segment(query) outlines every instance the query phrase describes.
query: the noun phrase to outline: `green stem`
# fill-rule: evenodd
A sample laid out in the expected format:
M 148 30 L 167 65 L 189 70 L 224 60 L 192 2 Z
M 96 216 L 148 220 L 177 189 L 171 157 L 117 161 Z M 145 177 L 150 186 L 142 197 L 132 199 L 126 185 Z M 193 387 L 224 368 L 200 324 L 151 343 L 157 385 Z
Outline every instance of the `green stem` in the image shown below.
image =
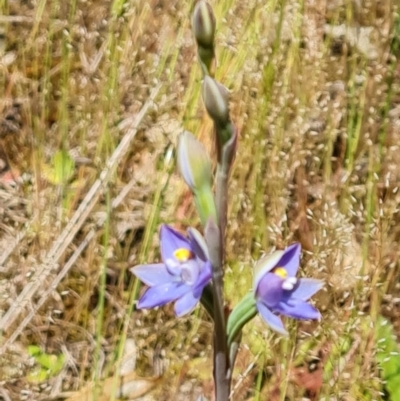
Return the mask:
M 210 254 L 210 258 L 213 268 L 214 315 L 214 376 L 216 395 L 216 401 L 228 401 L 230 396 L 231 376 L 233 367 L 230 363 L 230 353 L 226 331 L 226 321 L 224 311 L 223 286 L 223 267 L 225 256 L 225 235 L 227 223 L 228 193 L 228 183 L 230 168 L 233 161 L 236 149 L 237 133 L 235 128 L 231 123 L 223 129 L 230 132 L 230 139 L 222 143 L 219 153 L 216 177 L 216 193 L 215 202 L 218 219 L 218 227 L 213 220 L 209 220 L 206 229 L 206 240 L 208 244 Z M 217 143 L 221 136 L 220 127 L 216 127 Z
M 224 254 L 223 250 L 225 249 L 225 234 L 227 222 L 227 201 L 228 185 L 229 169 L 226 165 L 218 164 L 216 174 L 216 206 L 218 218 L 218 225 L 220 229 L 221 261 L 221 267 L 224 261 Z
M 226 325 L 224 312 L 223 287 L 223 271 L 222 267 L 223 251 L 221 240 L 222 236 L 218 226 L 213 219 L 209 219 L 205 229 L 205 237 L 209 250 L 209 255 L 212 266 L 213 283 L 212 288 L 213 292 L 214 310 L 214 377 L 216 397 L 216 401 L 228 401 L 230 393 L 229 364 L 229 352 L 227 344 Z
M 214 333 L 214 377 L 216 389 L 216 401 L 229 401 L 232 366 L 230 366 L 229 349 L 227 342 L 226 327 L 226 321 L 224 311 L 223 286 L 223 267 L 225 256 L 225 234 L 227 222 L 228 184 L 229 172 L 235 148 L 236 136 L 222 148 L 222 156 L 220 162 L 217 166 L 216 179 L 216 206 L 218 218 L 218 227 L 213 221 L 209 221 L 206 239 L 213 245 L 210 248 L 210 257 L 213 268 L 214 313 L 215 320 Z

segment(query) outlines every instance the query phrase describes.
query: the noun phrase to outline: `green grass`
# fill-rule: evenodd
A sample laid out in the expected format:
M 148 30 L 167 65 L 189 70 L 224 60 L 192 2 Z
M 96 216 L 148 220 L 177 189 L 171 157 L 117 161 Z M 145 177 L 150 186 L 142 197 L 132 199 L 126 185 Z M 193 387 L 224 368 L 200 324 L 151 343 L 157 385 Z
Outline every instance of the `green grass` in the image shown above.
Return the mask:
M 189 224 L 201 228 L 188 191 L 176 172 L 173 149 L 180 130 L 189 129 L 213 152 L 212 125 L 201 104 L 201 74 L 190 29 L 191 2 L 104 1 L 73 2 L 49 1 L 0 3 L 5 21 L 24 16 L 23 21 L 5 23 L 6 40 L 4 57 L 14 53 L 15 61 L 0 68 L 1 121 L 12 121 L 13 104 L 20 103 L 18 131 L 0 131 L 0 158 L 4 149 L 13 173 L 27 178 L 19 187 L 3 189 L 14 197 L 13 205 L 0 198 L 3 222 L 0 226 L 0 255 L 18 234 L 28 230 L 0 269 L 0 287 L 6 298 L 0 300 L 0 310 L 7 310 L 29 281 L 33 272 L 38 272 L 49 251 L 107 163 L 128 129 L 121 122 L 136 115 L 158 82 L 162 84 L 153 109 L 147 113 L 137 133 L 102 194 L 58 262 L 63 267 L 91 229 L 97 230 L 55 291 L 0 357 L 0 376 L 11 399 L 18 399 L 21 390 L 31 391 L 35 399 L 45 399 L 49 392 L 30 382 L 29 346 L 39 346 L 44 355 L 67 355 L 64 369 L 44 376 L 46 385 L 61 383 L 59 391 L 76 391 L 92 380 L 114 376 L 118 388 L 118 368 L 123 365 L 125 339 L 134 339 L 137 347 L 136 373 L 149 377 L 163 372 L 163 380 L 153 393 L 154 399 L 177 400 L 190 383 L 190 397 L 202 388 L 211 397 L 211 324 L 202 310 L 176 321 L 170 306 L 154 311 L 134 311 L 134 302 L 141 289 L 127 269 L 134 265 L 159 259 L 158 230 L 161 223 L 175 223 L 183 231 Z M 217 19 L 217 78 L 231 90 L 231 114 L 240 131 L 238 152 L 231 177 L 225 298 L 232 307 L 251 285 L 253 262 L 264 253 L 299 240 L 304 248 L 301 274 L 326 280 L 326 288 L 314 300 L 324 316 L 319 324 L 286 322 L 292 336 L 286 341 L 271 333 L 258 318 L 246 326 L 234 378 L 234 400 L 265 400 L 272 392 L 280 400 L 313 397 L 304 377 L 316 382 L 318 373 L 323 378 L 315 399 L 330 399 L 385 400 L 385 373 L 380 370 L 382 354 L 373 329 L 382 315 L 393 325 L 393 333 L 398 337 L 398 243 L 399 124 L 398 48 L 399 12 L 390 0 L 358 7 L 357 3 L 333 3 L 327 8 L 296 0 L 257 2 L 226 0 L 212 2 Z M 370 41 L 379 55 L 374 60 L 347 39 L 323 33 L 326 24 L 372 29 Z M 22 319 L 16 317 L 13 325 L 2 333 L 2 344 L 9 339 Z M 132 179 L 134 183 L 116 208 L 110 206 Z M 59 271 L 56 267 L 43 281 L 48 287 Z M 28 302 L 33 306 L 40 296 L 41 288 Z

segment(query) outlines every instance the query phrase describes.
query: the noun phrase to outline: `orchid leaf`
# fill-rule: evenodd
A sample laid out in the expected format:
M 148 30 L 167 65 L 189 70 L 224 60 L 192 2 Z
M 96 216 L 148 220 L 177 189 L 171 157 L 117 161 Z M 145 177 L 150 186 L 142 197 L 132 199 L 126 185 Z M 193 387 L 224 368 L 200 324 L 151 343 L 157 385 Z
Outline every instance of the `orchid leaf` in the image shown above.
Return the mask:
M 243 327 L 247 323 L 255 317 L 257 313 L 256 302 L 253 292 L 248 292 L 242 299 L 235 307 L 231 313 L 228 319 L 227 323 L 227 327 L 228 345 L 230 346 L 236 339 L 240 334 Z

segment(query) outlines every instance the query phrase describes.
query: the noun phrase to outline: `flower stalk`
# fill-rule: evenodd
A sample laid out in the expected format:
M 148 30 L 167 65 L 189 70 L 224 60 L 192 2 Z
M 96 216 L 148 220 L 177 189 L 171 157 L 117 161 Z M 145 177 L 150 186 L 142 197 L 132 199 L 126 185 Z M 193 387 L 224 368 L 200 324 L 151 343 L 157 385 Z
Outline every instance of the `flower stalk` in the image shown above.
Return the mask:
M 214 334 L 213 338 L 214 346 L 214 377 L 216 397 L 216 401 L 225 401 L 229 400 L 230 388 L 230 381 L 229 374 L 230 370 L 229 357 L 229 352 L 226 333 L 226 324 L 224 310 L 223 287 L 223 252 L 220 229 L 214 220 L 209 219 L 205 229 L 205 237 L 209 250 L 210 260 L 212 268 L 213 293 L 214 297 Z
M 214 322 L 213 344 L 214 350 L 213 358 L 215 391 L 215 401 L 229 401 L 233 368 L 241 340 L 243 327 L 258 314 L 272 330 L 282 335 L 288 335 L 280 316 L 285 316 L 297 319 L 320 319 L 319 311 L 308 300 L 322 287 L 322 282 L 315 279 L 296 277 L 300 262 L 301 244 L 292 244 L 285 249 L 276 251 L 262 258 L 255 264 L 253 287 L 229 313 L 223 296 L 225 252 L 225 239 L 227 224 L 229 175 L 235 158 L 238 139 L 238 131 L 231 119 L 229 107 L 229 92 L 223 85 L 213 78 L 215 61 L 215 19 L 211 6 L 204 0 L 199 0 L 194 7 L 192 26 L 198 49 L 199 60 L 203 73 L 202 94 L 204 105 L 214 124 L 213 131 L 217 154 L 215 180 L 213 174 L 212 164 L 205 148 L 197 138 L 186 130 L 178 137 L 177 160 L 180 173 L 191 191 L 204 231 L 204 237 L 195 228 L 189 228 L 186 237 L 168 225 L 163 225 L 160 230 L 161 262 L 136 266 L 130 271 L 148 286 L 137 303 L 137 309 L 159 307 L 171 302 L 175 302 L 175 314 L 179 317 L 191 312 L 200 301 Z M 215 195 L 212 189 L 215 182 Z

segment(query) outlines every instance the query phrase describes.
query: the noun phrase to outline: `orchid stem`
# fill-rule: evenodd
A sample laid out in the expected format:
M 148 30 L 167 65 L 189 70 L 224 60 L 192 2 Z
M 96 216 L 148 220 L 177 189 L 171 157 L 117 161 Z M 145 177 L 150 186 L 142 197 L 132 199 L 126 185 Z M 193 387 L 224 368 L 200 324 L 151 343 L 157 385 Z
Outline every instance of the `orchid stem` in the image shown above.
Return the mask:
M 225 316 L 224 311 L 223 288 L 223 277 L 222 260 L 223 250 L 221 247 L 221 234 L 217 223 L 210 217 L 205 229 L 205 237 L 209 250 L 209 256 L 212 267 L 212 278 L 213 282 L 212 287 L 213 294 L 214 320 L 214 379 L 215 385 L 216 401 L 228 401 L 230 392 L 229 367 L 229 355 L 227 341 Z
M 225 235 L 227 220 L 227 200 L 228 188 L 229 166 L 223 165 L 218 163 L 217 167 L 216 178 L 216 204 L 218 219 L 218 224 L 220 229 L 221 247 L 221 267 L 224 262 L 224 254 L 223 250 L 225 249 Z
M 225 242 L 225 234 L 227 218 L 227 195 L 229 166 L 218 164 L 216 178 L 216 204 L 218 219 L 218 234 L 214 239 L 219 245 L 214 247 L 215 251 L 215 258 L 213 264 L 213 280 L 214 302 L 214 315 L 215 319 L 214 334 L 214 371 L 216 391 L 216 401 L 228 401 L 230 393 L 230 373 L 231 369 L 229 361 L 229 351 L 227 343 L 226 324 L 224 311 L 223 288 L 223 270 Z

